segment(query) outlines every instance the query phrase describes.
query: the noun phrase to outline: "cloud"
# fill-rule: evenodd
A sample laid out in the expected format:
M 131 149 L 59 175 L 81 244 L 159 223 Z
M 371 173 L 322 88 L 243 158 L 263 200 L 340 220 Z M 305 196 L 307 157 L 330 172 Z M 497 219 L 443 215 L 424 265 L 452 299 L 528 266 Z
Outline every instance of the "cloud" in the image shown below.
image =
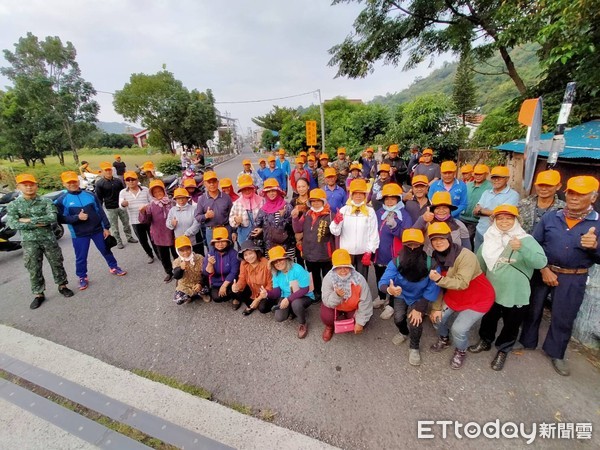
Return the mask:
M 339 96 L 369 100 L 378 95 L 401 90 L 409 85 L 416 76 L 426 75 L 431 69 L 425 65 L 407 73 L 397 68 L 378 65 L 374 74 L 364 79 L 354 80 L 335 78 L 336 69 L 327 66 L 330 56 L 327 49 L 343 40 L 350 32 L 361 5 L 352 3 L 333 6 L 322 0 L 276 0 L 219 2 L 208 0 L 149 1 L 131 0 L 76 1 L 72 0 L 21 0 L 0 5 L 0 15 L 3 19 L 0 40 L 8 49 L 30 30 L 40 38 L 51 35 L 74 43 L 83 75 L 99 91 L 113 92 L 123 87 L 132 73 L 156 73 L 164 65 L 190 89 L 212 89 L 217 101 L 252 100 L 287 96 L 321 88 L 323 99 Z M 217 106 L 239 119 L 243 128 L 253 125 L 249 118 L 267 113 L 275 103 L 284 106 L 308 105 L 318 102 L 313 94 L 284 101 Z M 99 94 L 97 99 L 101 105 L 100 120 L 121 121 L 121 117 L 112 110 L 112 95 Z M 8 84 L 7 80 L 0 78 L 0 85 Z

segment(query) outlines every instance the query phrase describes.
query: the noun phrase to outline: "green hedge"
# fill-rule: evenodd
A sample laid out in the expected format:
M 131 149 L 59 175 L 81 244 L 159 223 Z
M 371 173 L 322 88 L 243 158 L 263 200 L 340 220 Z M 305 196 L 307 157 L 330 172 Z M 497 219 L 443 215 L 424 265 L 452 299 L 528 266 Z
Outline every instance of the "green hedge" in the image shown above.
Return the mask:
M 176 157 L 171 157 L 169 158 L 165 158 L 158 163 L 158 171 L 162 172 L 165 175 L 179 174 L 181 171 L 181 162 L 180 158 Z

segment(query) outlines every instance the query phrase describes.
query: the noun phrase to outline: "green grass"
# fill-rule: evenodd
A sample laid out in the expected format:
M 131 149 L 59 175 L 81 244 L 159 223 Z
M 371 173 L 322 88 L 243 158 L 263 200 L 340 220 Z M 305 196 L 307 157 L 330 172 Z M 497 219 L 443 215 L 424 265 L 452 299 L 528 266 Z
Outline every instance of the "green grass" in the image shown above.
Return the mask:
M 212 400 L 212 394 L 204 388 L 182 383 L 171 377 L 165 376 L 151 371 L 139 369 L 133 369 L 132 372 L 139 376 L 155 381 L 204 399 Z
M 249 416 L 253 416 L 254 414 L 252 407 L 235 402 L 227 402 L 229 403 L 224 403 L 224 405 L 238 412 Z

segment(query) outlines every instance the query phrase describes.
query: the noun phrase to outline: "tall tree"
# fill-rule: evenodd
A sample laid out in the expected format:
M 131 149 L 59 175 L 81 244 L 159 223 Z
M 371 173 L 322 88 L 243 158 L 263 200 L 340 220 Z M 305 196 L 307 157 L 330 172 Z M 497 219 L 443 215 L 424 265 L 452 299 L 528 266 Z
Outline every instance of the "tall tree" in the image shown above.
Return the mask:
M 174 135 L 175 139 L 183 144 L 186 148 L 206 147 L 206 141 L 212 139 L 218 126 L 218 122 L 214 105 L 215 100 L 211 90 L 209 88 L 206 93 L 193 90 L 190 93 L 183 119 L 175 129 Z
M 26 102 L 21 105 L 28 116 L 37 118 L 33 122 L 41 125 L 41 129 L 32 130 L 38 145 L 49 146 L 59 157 L 60 161 L 64 164 L 63 151 L 68 148 L 72 151 L 75 162 L 78 163 L 78 149 L 81 137 L 77 131 L 78 124 L 84 122 L 95 122 L 99 109 L 98 103 L 92 99 L 97 94 L 91 83 L 84 80 L 81 75 L 81 71 L 76 60 L 76 49 L 70 41 L 63 45 L 61 38 L 48 36 L 42 42 L 30 32 L 15 45 L 15 51 L 4 50 L 4 57 L 11 66 L 1 68 L 0 72 L 13 82 L 12 90 L 19 92 L 19 96 Z
M 273 106 L 273 109 L 268 113 L 263 116 L 259 116 L 251 119 L 255 124 L 265 129 L 280 132 L 285 121 L 291 119 L 298 118 L 299 116 L 298 112 L 292 108 Z
M 466 46 L 473 46 L 475 61 L 483 61 L 496 52 L 500 54 L 505 66 L 505 73 L 510 77 L 521 94 L 525 93 L 527 88 L 510 56 L 510 49 L 522 43 L 532 41 L 541 25 L 543 18 L 539 13 L 543 0 L 526 2 L 519 0 L 446 0 L 442 1 L 424 0 L 369 0 L 354 22 L 354 33 L 346 37 L 344 41 L 328 50 L 332 56 L 329 65 L 338 67 L 338 76 L 347 76 L 353 78 L 364 77 L 372 71 L 376 62 L 382 60 L 387 64 L 397 65 L 404 54 L 409 54 L 404 70 L 412 68 L 426 59 L 447 52 L 459 53 Z M 332 4 L 359 2 L 363 0 L 334 0 Z
M 466 113 L 477 105 L 476 92 L 476 88 L 474 82 L 473 64 L 470 53 L 467 49 L 461 56 L 457 69 L 454 81 L 453 90 L 453 101 L 457 113 L 461 115 L 463 126 L 466 124 Z

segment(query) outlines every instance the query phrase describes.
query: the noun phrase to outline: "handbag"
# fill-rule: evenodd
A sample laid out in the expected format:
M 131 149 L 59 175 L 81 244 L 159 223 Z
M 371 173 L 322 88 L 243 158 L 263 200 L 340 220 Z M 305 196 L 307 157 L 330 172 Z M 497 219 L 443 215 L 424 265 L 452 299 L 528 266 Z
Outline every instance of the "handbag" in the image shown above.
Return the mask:
M 105 238 L 104 239 L 104 243 L 107 250 L 109 250 L 116 246 L 117 245 L 117 241 L 115 237 L 111 235 L 109 235 Z
M 355 321 L 354 317 L 351 318 L 338 320 L 337 315 L 338 311 L 337 308 L 334 311 L 334 333 L 337 334 L 350 332 L 354 332 Z

